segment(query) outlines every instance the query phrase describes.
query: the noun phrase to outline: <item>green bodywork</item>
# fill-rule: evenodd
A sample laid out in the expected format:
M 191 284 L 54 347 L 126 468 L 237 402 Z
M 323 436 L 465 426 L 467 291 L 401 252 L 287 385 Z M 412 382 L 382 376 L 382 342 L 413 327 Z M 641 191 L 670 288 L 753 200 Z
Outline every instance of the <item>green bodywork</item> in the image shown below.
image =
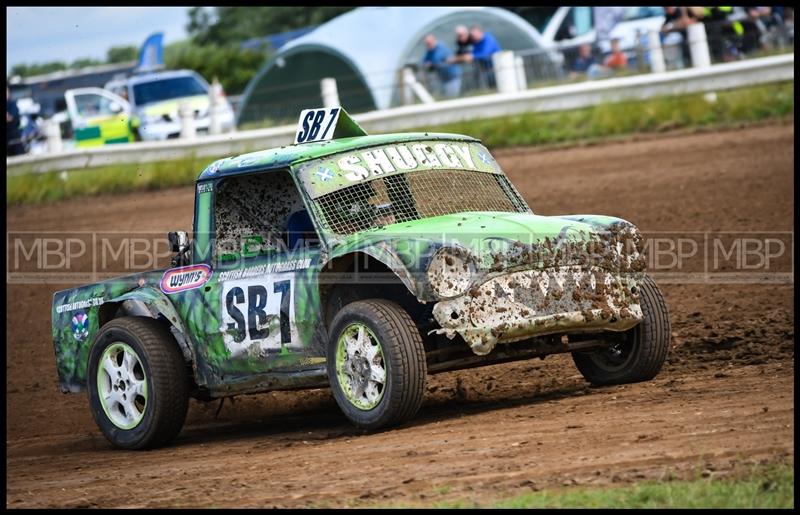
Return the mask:
M 642 320 L 636 287 L 644 271 L 640 238 L 634 225 L 617 218 L 591 215 L 541 216 L 533 214 L 510 183 L 504 187 L 512 207 L 503 212 L 468 210 L 379 225 L 359 232 L 334 231 L 321 206 L 321 199 L 356 184 L 425 170 L 430 175 L 452 168 L 505 181 L 502 170 L 485 147 L 473 138 L 453 134 L 413 133 L 368 136 L 344 113 L 332 141 L 287 146 L 223 159 L 210 164 L 198 177 L 191 259 L 190 272 L 207 269 L 211 276 L 194 288 L 165 293 L 161 279 L 183 271 L 163 270 L 142 273 L 55 293 L 52 307 L 53 336 L 61 390 L 78 392 L 86 386 L 89 349 L 100 325 L 122 315 L 152 316 L 168 322 L 199 387 L 216 397 L 274 389 L 326 386 L 326 333 L 321 308 L 320 275 L 333 261 L 351 254 L 367 254 L 385 265 L 420 303 L 432 303 L 440 327 L 437 332 L 451 338 L 461 335 L 476 354 L 486 354 L 497 344 L 549 333 L 591 330 L 626 330 Z M 283 252 L 249 253 L 243 250 L 239 259 L 223 260 L 214 256 L 214 200 L 220 182 L 235 175 L 289 172 L 321 241 L 319 247 Z M 485 296 L 496 294 L 499 304 L 514 294 L 520 303 L 495 314 Z M 539 281 L 556 281 L 562 294 L 548 293 L 548 289 L 524 299 Z M 383 165 L 369 165 L 373 157 Z

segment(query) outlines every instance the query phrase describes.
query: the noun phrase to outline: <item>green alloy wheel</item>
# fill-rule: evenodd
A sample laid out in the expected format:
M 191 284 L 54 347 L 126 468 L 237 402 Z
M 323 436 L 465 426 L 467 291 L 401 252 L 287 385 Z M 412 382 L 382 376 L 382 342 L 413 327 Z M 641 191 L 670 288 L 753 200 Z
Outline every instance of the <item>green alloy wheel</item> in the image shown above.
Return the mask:
M 189 384 L 183 357 L 170 332 L 158 320 L 142 317 L 122 317 L 105 324 L 96 335 L 89 357 L 89 372 L 88 391 L 91 410 L 96 423 L 106 438 L 116 447 L 126 449 L 143 449 L 156 447 L 166 444 L 177 436 L 184 422 L 188 408 Z
M 346 304 L 332 320 L 328 348 L 328 374 L 332 390 L 337 403 L 349 420 L 359 427 L 373 429 L 400 423 L 413 417 L 421 405 L 425 387 L 426 365 L 424 348 L 417 328 L 407 313 L 395 303 L 381 299 L 369 299 Z

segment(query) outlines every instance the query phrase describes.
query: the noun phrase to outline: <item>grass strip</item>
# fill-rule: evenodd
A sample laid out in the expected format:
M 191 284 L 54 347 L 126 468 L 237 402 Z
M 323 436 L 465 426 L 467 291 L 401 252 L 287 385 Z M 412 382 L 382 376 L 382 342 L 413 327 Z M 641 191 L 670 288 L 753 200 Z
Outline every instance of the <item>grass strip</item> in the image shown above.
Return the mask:
M 783 82 L 719 92 L 715 102 L 708 102 L 702 93 L 606 104 L 575 110 L 544 113 L 532 112 L 509 116 L 413 129 L 422 131 L 459 133 L 477 137 L 492 149 L 513 146 L 574 143 L 640 133 L 654 133 L 680 129 L 719 127 L 793 116 L 794 102 L 794 81 Z M 38 203 L 107 193 L 154 190 L 191 184 L 206 165 L 223 156 L 198 158 L 188 157 L 181 160 L 119 165 L 37 174 L 7 176 L 7 204 Z

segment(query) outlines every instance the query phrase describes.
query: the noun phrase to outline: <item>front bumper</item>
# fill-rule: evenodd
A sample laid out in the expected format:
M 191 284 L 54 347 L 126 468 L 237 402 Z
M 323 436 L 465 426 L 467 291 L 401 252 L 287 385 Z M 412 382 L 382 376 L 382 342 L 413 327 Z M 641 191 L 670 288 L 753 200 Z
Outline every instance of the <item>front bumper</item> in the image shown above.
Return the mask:
M 433 315 L 442 328 L 433 331 L 451 338 L 460 333 L 476 355 L 488 354 L 498 343 L 508 343 L 546 334 L 615 331 L 624 331 L 633 327 L 643 319 L 638 292 L 641 273 L 613 273 L 596 266 L 561 266 L 537 270 L 524 270 L 496 275 L 459 297 L 440 301 L 433 307 Z

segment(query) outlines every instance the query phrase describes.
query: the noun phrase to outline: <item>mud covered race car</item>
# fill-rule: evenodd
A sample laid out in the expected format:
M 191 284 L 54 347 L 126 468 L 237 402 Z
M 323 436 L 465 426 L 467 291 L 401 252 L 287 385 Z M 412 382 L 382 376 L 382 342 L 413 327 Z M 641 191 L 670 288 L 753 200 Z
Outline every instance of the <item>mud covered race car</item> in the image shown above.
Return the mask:
M 360 428 L 377 429 L 413 418 L 422 402 L 427 374 L 567 352 L 588 381 L 601 386 L 653 379 L 666 359 L 670 336 L 667 308 L 656 284 L 646 275 L 641 238 L 635 226 L 622 219 L 599 215 L 536 216 L 480 141 L 462 135 L 423 133 L 368 135 L 341 108 L 303 111 L 294 145 L 223 159 L 210 164 L 197 178 L 192 238 L 180 231 L 168 234 L 174 253 L 170 269 L 137 274 L 57 292 L 52 305 L 53 333 L 60 386 L 65 393 L 87 390 L 93 417 L 108 440 L 117 447 L 135 449 L 165 445 L 181 431 L 190 397 L 207 400 L 272 390 L 329 387 L 346 417 Z

